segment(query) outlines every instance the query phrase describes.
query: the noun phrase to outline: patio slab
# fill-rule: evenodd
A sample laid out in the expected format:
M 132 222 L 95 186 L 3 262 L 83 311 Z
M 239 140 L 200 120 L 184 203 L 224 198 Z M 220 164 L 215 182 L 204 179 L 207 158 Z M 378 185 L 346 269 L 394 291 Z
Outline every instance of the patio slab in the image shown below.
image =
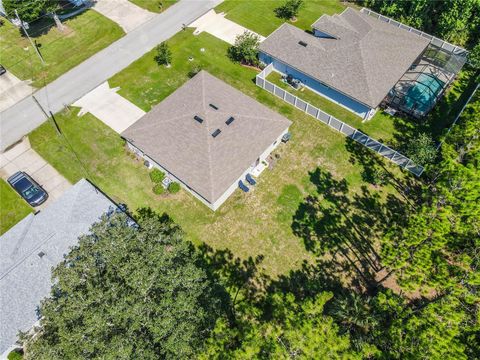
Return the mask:
M 197 35 L 204 31 L 205 31 L 216 37 L 233 45 L 235 41 L 236 36 L 243 34 L 245 31 L 254 32 L 232 21 L 225 18 L 225 13 L 217 13 L 212 9 L 190 24 L 189 27 L 195 27 L 194 35 Z M 266 38 L 256 33 L 254 33 L 260 37 L 260 41 L 262 41 Z

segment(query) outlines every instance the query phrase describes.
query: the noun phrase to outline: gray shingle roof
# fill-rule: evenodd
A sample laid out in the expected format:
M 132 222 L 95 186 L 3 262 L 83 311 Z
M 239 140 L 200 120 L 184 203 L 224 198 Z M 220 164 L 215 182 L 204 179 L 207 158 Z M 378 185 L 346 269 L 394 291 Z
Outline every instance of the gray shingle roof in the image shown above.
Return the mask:
M 292 123 L 282 116 L 208 73 L 202 70 L 195 76 L 156 106 L 152 110 L 121 134 L 125 138 L 211 203 L 215 202 L 242 174 Z M 217 128 L 222 132 L 215 138 L 211 135 Z M 194 120 L 195 114 L 204 120 L 202 124 Z M 229 126 L 225 123 L 231 116 L 235 119 Z M 219 110 L 212 108 L 209 104 L 215 105 Z
M 35 215 L 30 214 L 7 232 L 0 237 L 0 355 L 14 343 L 19 330 L 25 331 L 30 329 L 38 319 L 36 311 L 41 300 L 50 294 L 51 282 L 51 269 L 63 260 L 64 255 L 75 245 L 79 236 L 88 232 L 91 225 L 112 207 L 116 205 L 87 181 L 83 179 L 70 188 L 56 201 L 40 212 Z M 44 254 L 41 258 L 40 253 Z
M 427 46 L 429 41 L 405 30 L 391 25 L 348 7 L 342 14 L 330 16 L 324 15 L 313 24 L 314 28 L 334 36 L 336 39 L 319 38 L 307 33 L 296 27 L 285 23 L 260 44 L 259 49 L 268 54 L 335 89 L 371 107 L 376 107 L 384 98 L 390 90 Z M 306 47 L 299 45 L 299 40 L 308 43 Z

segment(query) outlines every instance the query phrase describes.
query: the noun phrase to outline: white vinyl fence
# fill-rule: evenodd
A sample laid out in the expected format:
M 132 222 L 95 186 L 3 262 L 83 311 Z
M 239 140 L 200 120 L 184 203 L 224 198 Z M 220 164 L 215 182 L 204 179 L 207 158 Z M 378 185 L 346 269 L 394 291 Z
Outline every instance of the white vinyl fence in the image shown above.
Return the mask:
M 397 151 L 373 139 L 367 135 L 305 101 L 270 82 L 266 78 L 273 69 L 273 65 L 270 64 L 260 73 L 256 77 L 256 85 L 264 89 L 278 97 L 284 101 L 299 109 L 343 134 L 386 158 L 417 176 L 420 176 L 425 169 L 421 166 L 416 164 L 411 160 Z

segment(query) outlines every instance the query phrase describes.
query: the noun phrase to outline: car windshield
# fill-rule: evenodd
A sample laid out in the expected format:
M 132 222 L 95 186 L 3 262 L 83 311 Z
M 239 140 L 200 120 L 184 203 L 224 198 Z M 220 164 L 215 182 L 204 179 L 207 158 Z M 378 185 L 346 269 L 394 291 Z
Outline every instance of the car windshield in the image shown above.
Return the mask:
M 36 194 L 41 191 L 40 190 L 39 188 L 35 186 L 31 186 L 31 187 L 27 189 L 22 192 L 23 196 L 27 199 L 31 199 Z

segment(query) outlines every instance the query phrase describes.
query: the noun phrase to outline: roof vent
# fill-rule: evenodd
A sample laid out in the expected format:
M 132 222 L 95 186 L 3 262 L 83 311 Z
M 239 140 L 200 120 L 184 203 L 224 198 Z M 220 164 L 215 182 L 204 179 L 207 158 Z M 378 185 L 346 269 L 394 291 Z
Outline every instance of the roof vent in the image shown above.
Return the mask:
M 46 254 L 42 251 L 38 253 L 38 256 L 41 258 L 43 258 Z
M 204 120 L 200 117 L 196 115 L 195 114 L 194 118 L 197 122 L 202 123 L 203 123 Z
M 303 41 L 299 41 L 298 44 L 304 47 L 307 47 L 307 43 Z
M 234 117 L 229 117 L 225 123 L 227 124 L 225 125 L 229 125 L 235 120 Z
M 211 103 L 210 102 L 209 106 L 214 109 L 217 110 L 219 109 L 217 106 Z
M 221 131 L 220 129 L 216 129 L 212 134 L 212 138 L 213 136 L 214 138 L 218 136 L 221 132 Z

